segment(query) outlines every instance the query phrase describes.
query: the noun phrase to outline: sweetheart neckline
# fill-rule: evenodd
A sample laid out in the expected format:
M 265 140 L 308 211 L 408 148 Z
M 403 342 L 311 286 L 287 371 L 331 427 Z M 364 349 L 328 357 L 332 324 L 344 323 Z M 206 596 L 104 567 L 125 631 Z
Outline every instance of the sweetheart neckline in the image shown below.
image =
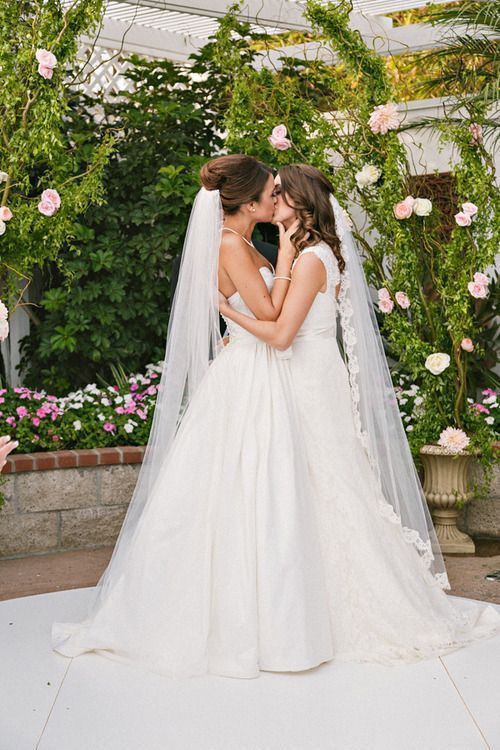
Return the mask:
M 274 271 L 272 270 L 267 266 L 262 266 L 258 268 L 259 273 L 263 270 L 266 270 L 274 276 Z M 228 301 L 230 300 L 237 295 L 241 296 L 237 290 L 233 294 L 226 298 Z

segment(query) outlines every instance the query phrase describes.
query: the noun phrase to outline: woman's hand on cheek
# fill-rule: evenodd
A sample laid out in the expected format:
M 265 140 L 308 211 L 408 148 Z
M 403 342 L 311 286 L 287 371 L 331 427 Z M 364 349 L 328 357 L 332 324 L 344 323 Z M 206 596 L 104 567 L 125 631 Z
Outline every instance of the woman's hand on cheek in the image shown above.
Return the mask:
M 292 243 L 291 238 L 298 229 L 301 223 L 299 219 L 296 219 L 287 230 L 281 222 L 276 222 L 279 230 L 279 250 L 280 254 L 285 256 L 291 263 L 294 259 L 296 254 L 296 248 Z

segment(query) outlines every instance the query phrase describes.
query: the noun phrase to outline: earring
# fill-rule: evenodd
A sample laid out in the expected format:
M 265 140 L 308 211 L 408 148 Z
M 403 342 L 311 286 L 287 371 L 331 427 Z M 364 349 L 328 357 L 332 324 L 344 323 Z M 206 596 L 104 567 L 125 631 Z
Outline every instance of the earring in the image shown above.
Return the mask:
M 252 212 L 256 212 L 254 211 L 257 209 L 253 208 L 251 210 Z

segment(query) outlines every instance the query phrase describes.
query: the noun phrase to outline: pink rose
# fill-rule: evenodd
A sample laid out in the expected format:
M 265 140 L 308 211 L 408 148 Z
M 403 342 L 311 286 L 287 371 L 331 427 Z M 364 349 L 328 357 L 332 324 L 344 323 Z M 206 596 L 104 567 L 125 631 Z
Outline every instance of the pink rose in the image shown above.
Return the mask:
M 2 206 L 1 208 L 0 206 L 0 219 L 4 221 L 9 221 L 12 217 L 13 215 L 10 209 L 6 206 Z
M 379 300 L 382 299 L 390 299 L 390 294 L 388 290 L 385 287 L 378 290 L 378 296 Z
M 61 199 L 57 191 L 53 189 L 46 189 L 42 192 L 41 199 L 42 201 L 46 200 L 50 201 L 55 205 L 56 209 L 59 209 L 61 204 Z
M 289 149 L 291 146 L 291 141 L 286 138 L 280 139 L 276 138 L 271 135 L 268 139 L 271 145 L 278 150 L 282 150 L 283 151 Z
M 46 216 L 50 217 L 56 213 L 57 209 L 55 205 L 52 201 L 47 200 L 43 200 L 39 202 L 38 207 L 39 212 Z
M 394 103 L 389 102 L 389 103 L 375 107 L 369 118 L 368 125 L 374 134 L 384 134 L 399 127 L 401 120 L 400 116 Z
M 474 204 L 470 202 L 466 202 L 462 204 L 462 211 L 467 214 L 471 216 L 475 216 L 476 215 L 478 211 L 478 207 Z
M 40 424 L 40 419 L 38 417 L 34 417 L 33 419 L 32 417 L 32 424 L 35 426 L 39 426 Z
M 286 138 L 287 134 L 287 128 L 283 125 L 282 124 L 273 128 L 272 133 L 272 137 L 279 140 Z
M 29 415 L 28 409 L 26 407 L 22 406 L 21 407 L 17 407 L 16 410 L 17 413 L 19 418 L 21 418 L 21 419 Z
M 398 304 L 401 308 L 406 309 L 410 306 L 410 300 L 408 296 L 403 292 L 402 291 L 398 291 L 395 295 L 396 300 Z
M 387 298 L 383 298 L 379 299 L 379 310 L 385 314 L 392 312 L 394 305 L 394 304 L 392 300 Z
M 471 339 L 469 338 L 463 338 L 461 342 L 461 347 L 464 351 L 468 352 L 472 352 L 474 349 L 474 345 Z
M 488 286 L 489 282 L 489 278 L 484 273 L 480 272 L 475 272 L 473 278 L 473 282 L 487 286 Z
M 39 48 L 36 52 L 36 60 L 42 65 L 49 68 L 53 68 L 57 66 L 57 59 L 55 55 L 51 52 L 43 48 Z
M 103 426 L 104 431 L 111 432 L 115 431 L 116 429 L 116 425 L 112 424 L 114 423 L 106 422 Z
M 474 298 L 481 299 L 486 297 L 488 293 L 488 289 L 484 284 L 480 284 L 476 282 L 468 282 L 468 289 L 470 293 Z
M 48 67 L 43 65 L 39 65 L 38 68 L 38 73 L 45 79 L 51 79 L 53 75 L 53 68 Z
M 404 200 L 394 205 L 393 210 L 395 217 L 399 220 L 407 219 L 411 217 L 413 210 L 413 205 L 415 201 L 412 196 L 407 196 Z
M 457 224 L 458 225 L 462 227 L 469 226 L 472 222 L 472 218 L 470 214 L 464 212 L 460 212 L 454 215 L 454 217 Z
M 12 416 L 8 416 L 5 421 L 9 426 L 13 427 L 16 425 L 16 421 L 14 417 Z

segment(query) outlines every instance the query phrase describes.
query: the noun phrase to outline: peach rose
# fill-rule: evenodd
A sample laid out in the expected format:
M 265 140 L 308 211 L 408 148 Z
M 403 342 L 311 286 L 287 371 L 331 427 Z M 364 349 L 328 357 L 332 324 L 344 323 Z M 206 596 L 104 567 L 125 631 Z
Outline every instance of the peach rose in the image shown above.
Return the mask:
M 406 309 L 410 306 L 410 300 L 408 296 L 404 292 L 400 291 L 398 291 L 395 295 L 396 300 L 398 304 L 401 308 Z
M 489 280 L 488 276 L 481 272 L 475 272 L 473 276 L 473 281 L 476 283 L 481 284 L 486 286 L 489 284 Z
M 413 205 L 415 201 L 412 196 L 409 196 L 402 201 L 394 205 L 393 209 L 394 215 L 398 220 L 401 220 L 410 218 L 413 212 Z
M 45 189 L 42 193 L 41 200 L 49 200 L 55 205 L 56 209 L 59 209 L 61 204 L 61 199 L 57 191 L 53 189 Z
M 475 216 L 476 215 L 478 211 L 478 207 L 474 204 L 470 202 L 466 202 L 462 204 L 462 211 L 467 214 L 471 216 Z
M 43 48 L 39 48 L 36 52 L 36 60 L 43 66 L 49 68 L 53 68 L 57 66 L 57 59 L 55 55 L 51 52 Z
M 0 206 L 0 219 L 4 221 L 9 221 L 12 217 L 13 215 L 10 209 L 6 206 L 2 206 L 1 208 Z
M 385 287 L 378 290 L 378 296 L 379 300 L 382 299 L 390 299 L 390 294 L 388 290 Z
M 464 212 L 460 212 L 454 215 L 454 217 L 456 222 L 458 226 L 464 227 L 469 226 L 472 222 L 472 218 L 470 214 Z
M 461 342 L 461 347 L 464 351 L 468 352 L 472 352 L 474 349 L 474 345 L 471 339 L 469 338 L 463 338 Z
M 394 305 L 394 304 L 392 300 L 387 298 L 383 298 L 379 299 L 379 310 L 385 314 L 392 312 Z
M 475 282 L 468 282 L 468 291 L 474 298 L 479 299 L 485 298 L 488 294 L 488 289 L 486 285 Z
M 271 135 L 268 139 L 272 146 L 278 150 L 286 150 L 291 147 L 291 141 L 286 137 L 287 133 L 287 128 L 283 125 L 277 125 L 273 130 Z
M 370 128 L 374 134 L 384 134 L 391 130 L 397 129 L 400 125 L 401 119 L 395 103 L 389 102 L 389 103 L 377 106 L 371 114 L 368 123 Z

